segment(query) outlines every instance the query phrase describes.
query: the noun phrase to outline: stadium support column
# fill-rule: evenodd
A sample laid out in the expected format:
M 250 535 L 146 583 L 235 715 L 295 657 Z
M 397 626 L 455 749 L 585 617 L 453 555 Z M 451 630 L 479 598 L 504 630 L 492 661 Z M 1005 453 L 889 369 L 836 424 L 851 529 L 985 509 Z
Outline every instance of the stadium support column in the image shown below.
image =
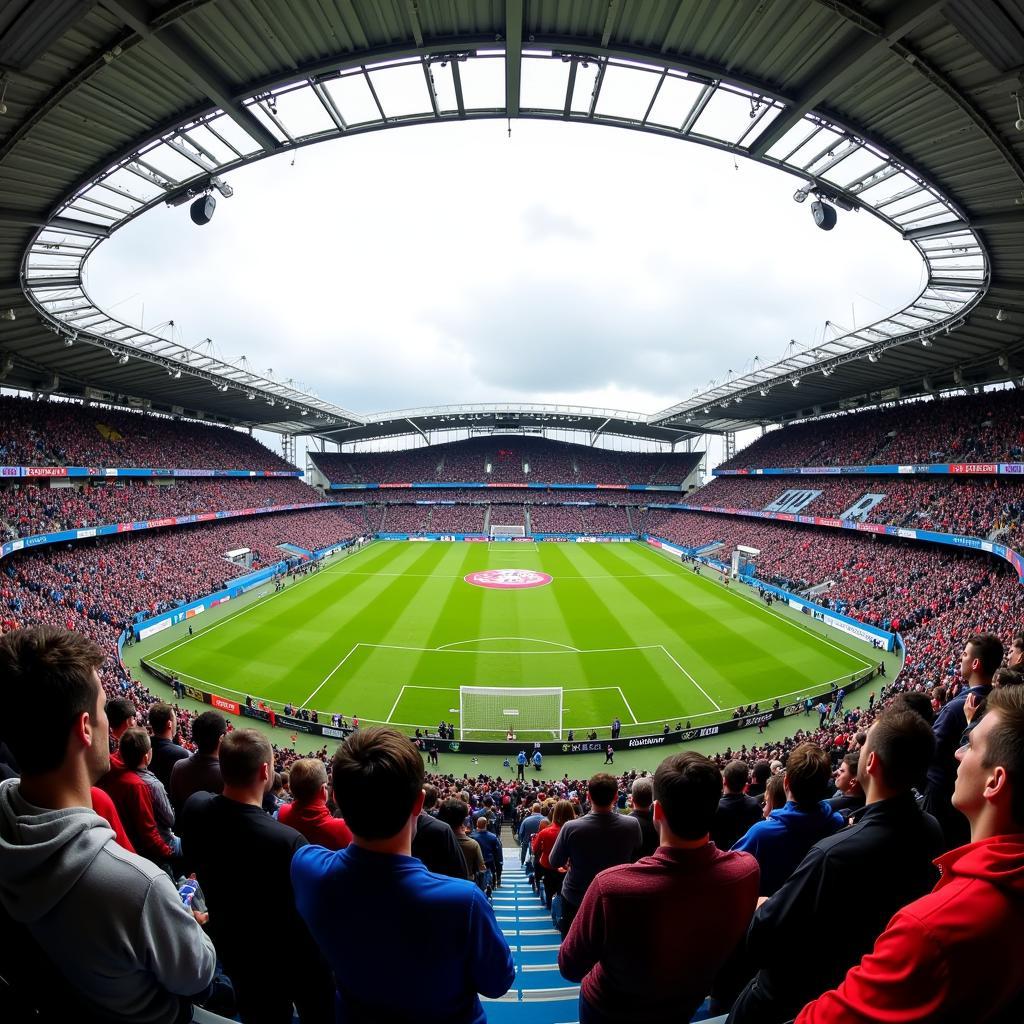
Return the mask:
M 726 462 L 731 459 L 736 455 L 736 436 L 734 431 L 730 431 L 725 433 L 723 437 L 724 445 L 724 453 Z
M 296 439 L 294 434 L 285 433 L 281 435 L 281 439 L 282 454 L 286 461 L 292 466 L 296 466 Z

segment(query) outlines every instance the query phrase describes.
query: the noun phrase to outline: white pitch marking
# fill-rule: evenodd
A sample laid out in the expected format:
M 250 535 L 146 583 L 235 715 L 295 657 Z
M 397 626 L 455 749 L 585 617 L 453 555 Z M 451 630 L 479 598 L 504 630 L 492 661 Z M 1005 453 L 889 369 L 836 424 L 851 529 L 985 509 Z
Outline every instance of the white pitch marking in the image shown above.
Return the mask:
M 321 682 L 299 707 L 304 708 L 332 677 L 340 669 L 356 650 L 363 646 L 369 646 L 357 642 L 350 650 Z
M 569 652 L 582 653 L 579 648 L 557 642 L 528 637 L 495 636 L 471 639 L 445 644 L 434 649 L 439 652 L 452 648 L 477 643 L 495 641 L 506 641 L 529 642 L 548 645 L 562 648 Z M 452 653 L 481 653 L 480 652 L 454 652 Z M 536 652 L 540 653 L 554 653 L 552 652 Z M 511 654 L 520 652 L 507 652 Z
M 695 679 L 677 660 L 663 645 L 657 645 L 673 663 L 690 681 L 719 712 L 723 710 L 700 685 Z
M 618 690 L 621 699 L 632 719 L 634 725 L 638 724 L 638 721 L 631 707 L 626 699 L 621 687 L 615 686 L 614 689 Z
M 391 718 L 400 702 L 407 685 L 403 685 L 400 690 L 398 695 L 385 720 L 386 723 L 390 723 Z

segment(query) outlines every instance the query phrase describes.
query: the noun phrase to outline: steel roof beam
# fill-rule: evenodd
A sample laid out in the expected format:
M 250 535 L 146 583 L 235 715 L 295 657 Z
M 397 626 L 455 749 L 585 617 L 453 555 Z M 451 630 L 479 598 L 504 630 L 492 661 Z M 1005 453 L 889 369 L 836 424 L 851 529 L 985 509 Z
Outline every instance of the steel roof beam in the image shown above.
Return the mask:
M 5 209 L 0 209 L 0 224 L 8 224 L 13 226 L 36 227 L 47 227 L 61 231 L 67 231 L 90 236 L 106 238 L 110 236 L 110 230 L 100 225 L 65 217 L 54 217 L 48 219 L 44 216 L 24 212 Z
M 268 153 L 279 149 L 279 144 L 271 132 L 251 113 L 235 100 L 230 88 L 188 38 L 183 29 L 176 25 L 170 25 L 158 31 L 151 27 L 152 10 L 140 0 L 104 0 L 104 6 L 118 17 L 132 30 L 162 54 L 244 131 Z
M 505 6 L 506 20 L 505 40 L 506 44 L 505 73 L 506 113 L 509 118 L 518 117 L 520 112 L 521 77 L 522 72 L 523 0 L 506 0 Z
M 942 0 L 908 0 L 893 11 L 883 24 L 881 38 L 874 35 L 863 37 L 851 46 L 844 46 L 840 54 L 833 54 L 821 71 L 814 75 L 794 99 L 793 103 L 754 140 L 749 148 L 750 154 L 759 159 L 808 113 L 829 97 L 834 95 L 863 72 L 865 65 L 876 57 L 880 51 L 890 48 L 942 5 Z

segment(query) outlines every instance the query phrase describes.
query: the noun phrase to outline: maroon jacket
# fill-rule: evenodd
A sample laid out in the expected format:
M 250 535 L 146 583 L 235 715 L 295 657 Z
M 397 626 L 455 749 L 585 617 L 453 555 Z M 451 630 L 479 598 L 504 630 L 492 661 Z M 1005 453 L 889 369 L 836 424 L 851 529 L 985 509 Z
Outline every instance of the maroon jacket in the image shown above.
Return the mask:
M 744 936 L 757 904 L 759 881 L 759 865 L 750 854 L 721 851 L 710 842 L 695 850 L 682 850 L 664 846 L 635 863 L 606 869 L 595 877 L 558 955 L 561 974 L 570 981 L 582 981 L 582 996 L 608 1020 L 657 1024 L 689 1020 L 704 1000 L 719 969 Z
M 112 799 L 120 815 L 129 838 L 137 853 L 158 864 L 169 860 L 173 854 L 171 848 L 161 836 L 157 828 L 149 786 L 136 772 L 123 766 L 113 768 L 100 780 L 99 785 Z

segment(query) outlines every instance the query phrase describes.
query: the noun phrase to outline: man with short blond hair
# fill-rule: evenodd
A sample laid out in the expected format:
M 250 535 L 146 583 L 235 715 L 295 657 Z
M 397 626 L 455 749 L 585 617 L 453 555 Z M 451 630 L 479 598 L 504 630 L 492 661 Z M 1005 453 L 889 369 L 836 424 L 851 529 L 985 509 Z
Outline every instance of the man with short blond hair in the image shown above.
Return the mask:
M 278 820 L 296 829 L 310 842 L 334 850 L 343 849 L 352 841 L 352 835 L 343 819 L 332 816 L 327 806 L 328 782 L 326 767 L 319 758 L 305 758 L 294 762 L 289 771 L 288 782 L 294 801 L 280 805 L 277 814 Z

